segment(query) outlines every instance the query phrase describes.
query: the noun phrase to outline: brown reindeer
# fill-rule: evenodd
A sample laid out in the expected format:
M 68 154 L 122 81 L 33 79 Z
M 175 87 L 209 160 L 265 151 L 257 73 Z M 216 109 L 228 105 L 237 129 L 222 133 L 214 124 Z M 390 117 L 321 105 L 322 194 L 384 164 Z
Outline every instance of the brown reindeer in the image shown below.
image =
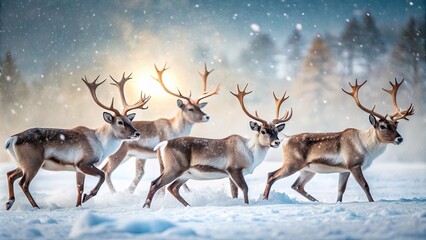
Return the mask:
M 9 199 L 5 206 L 8 211 L 12 206 L 15 200 L 13 183 L 16 179 L 21 178 L 19 184 L 32 206 L 39 209 L 29 190 L 29 186 L 32 180 L 41 168 L 54 171 L 76 171 L 76 176 L 78 193 L 76 206 L 80 206 L 82 202 L 85 202 L 96 195 L 104 181 L 104 173 L 96 167 L 101 161 L 116 151 L 124 141 L 139 139 L 140 133 L 134 127 L 131 122 L 135 116 L 134 113 L 126 115 L 128 112 L 135 109 L 145 109 L 144 106 L 148 101 L 150 97 L 140 95 L 141 99 L 133 105 L 124 104 L 122 113 L 113 107 L 114 98 L 109 107 L 101 103 L 96 96 L 96 89 L 107 80 L 97 83 L 99 76 L 92 82 L 88 82 L 86 77 L 82 79 L 88 88 L 96 104 L 106 110 L 114 113 L 114 115 L 107 112 L 103 112 L 103 118 L 108 123 L 98 129 L 91 129 L 81 126 L 71 129 L 37 128 L 32 128 L 12 136 L 7 140 L 6 149 L 12 157 L 18 164 L 17 168 L 7 173 L 7 177 L 9 192 Z M 99 179 L 95 187 L 87 194 L 82 195 L 84 188 L 84 183 L 85 175 L 97 176 Z M 119 94 L 123 94 L 121 90 Z M 124 95 L 120 96 L 124 99 Z
M 196 123 L 207 122 L 210 117 L 201 110 L 208 102 L 201 102 L 201 100 L 211 96 L 217 94 L 220 88 L 219 84 L 214 90 L 207 92 L 206 89 L 207 77 L 214 70 L 208 71 L 205 64 L 204 72 L 200 74 L 202 78 L 203 88 L 203 94 L 194 100 L 190 97 L 183 96 L 178 89 L 178 93 L 172 92 L 166 87 L 162 77 L 163 72 L 167 69 L 165 65 L 160 71 L 156 65 L 157 78 L 153 78 L 158 81 L 164 90 L 171 95 L 178 98 L 177 103 L 179 110 L 175 117 L 168 119 L 162 118 L 152 121 L 134 121 L 133 125 L 141 134 L 141 138 L 137 141 L 123 143 L 119 150 L 108 158 L 108 162 L 102 169 L 105 173 L 106 181 L 111 191 L 116 192 L 111 180 L 111 173 L 122 163 L 133 157 L 136 157 L 136 173 L 131 185 L 129 186 L 128 190 L 133 193 L 144 174 L 144 167 L 147 159 L 156 158 L 156 153 L 152 150 L 159 142 L 176 137 L 189 135 L 192 127 Z
M 247 139 L 239 135 L 232 135 L 222 139 L 212 139 L 189 137 L 182 137 L 173 139 L 159 143 L 155 149 L 158 150 L 158 157 L 163 166 L 161 175 L 152 182 L 144 207 L 150 207 L 153 197 L 157 190 L 170 183 L 168 189 L 176 199 L 177 199 L 185 206 L 189 205 L 182 197 L 179 193 L 180 188 L 188 179 L 203 180 L 217 179 L 229 177 L 230 179 L 232 197 L 237 199 L 238 188 L 242 189 L 244 196 L 244 202 L 248 204 L 248 187 L 243 175 L 251 174 L 254 170 L 264 159 L 267 152 L 271 147 L 276 148 L 281 144 L 277 134 L 284 129 L 284 122 L 288 121 L 292 115 L 292 111 L 288 112 L 281 118 L 279 118 L 279 110 L 282 103 L 287 99 L 285 95 L 280 99 L 276 98 L 274 93 L 276 104 L 276 118 L 270 123 L 262 119 L 256 114 L 255 116 L 249 113 L 245 107 L 244 102 L 244 96 L 250 93 L 246 91 L 247 85 L 242 92 L 238 87 L 238 94 L 231 93 L 238 98 L 242 109 L 246 115 L 258 122 L 250 121 L 250 127 L 255 133 L 252 138 Z
M 316 173 L 339 173 L 338 194 L 337 201 L 341 203 L 346 187 L 347 181 L 351 173 L 355 179 L 363 189 L 369 201 L 373 201 L 367 182 L 363 175 L 362 170 L 370 166 L 373 160 L 385 151 L 387 144 L 394 144 L 398 145 L 404 140 L 397 130 L 398 120 L 403 119 L 408 120 L 408 116 L 414 115 L 414 109 L 412 103 L 407 110 L 401 111 L 398 106 L 396 98 L 398 89 L 402 83 L 398 83 L 395 78 L 395 84 L 391 83 L 392 88 L 388 90 L 383 89 L 391 95 L 395 113 L 383 116 L 374 111 L 374 106 L 371 110 L 365 107 L 360 103 L 358 95 L 359 90 L 367 81 L 358 86 L 357 80 L 354 85 L 349 84 L 352 89 L 352 92 L 343 91 L 354 98 L 356 105 L 362 110 L 370 114 L 369 119 L 372 126 L 366 130 L 361 130 L 350 128 L 341 132 L 331 133 L 306 133 L 290 136 L 283 145 L 284 161 L 282 167 L 268 174 L 267 182 L 263 196 L 267 200 L 273 183 L 279 179 L 289 176 L 299 171 L 300 175 L 291 187 L 311 201 L 318 201 L 304 190 L 304 186 L 313 178 Z

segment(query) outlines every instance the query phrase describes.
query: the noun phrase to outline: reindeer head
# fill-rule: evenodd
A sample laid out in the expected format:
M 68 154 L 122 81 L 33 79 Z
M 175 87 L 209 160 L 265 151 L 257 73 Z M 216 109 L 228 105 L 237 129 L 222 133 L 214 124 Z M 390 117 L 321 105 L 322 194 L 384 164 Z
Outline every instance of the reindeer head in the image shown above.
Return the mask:
M 114 106 L 114 98 L 112 99 L 110 107 L 107 106 L 101 103 L 97 97 L 96 93 L 96 89 L 102 84 L 106 81 L 106 79 L 100 83 L 96 83 L 99 77 L 99 75 L 93 82 L 89 83 L 86 77 L 82 78 L 83 81 L 89 89 L 94 100 L 101 108 L 105 109 L 114 113 L 114 115 L 108 112 L 104 112 L 103 115 L 104 120 L 110 125 L 113 133 L 117 138 L 123 139 L 127 139 L 136 140 L 140 138 L 140 134 L 134 127 L 131 122 L 135 118 L 135 113 L 127 114 L 130 111 L 136 109 L 147 109 L 143 106 L 150 100 L 150 96 L 142 95 L 139 101 L 132 105 L 129 105 L 126 100 L 124 93 L 124 86 L 126 82 L 131 78 L 131 73 L 127 78 L 123 72 L 123 76 L 121 81 L 115 81 L 115 79 L 110 76 L 114 83 L 110 83 L 118 87 L 123 106 L 123 110 L 121 114 Z
M 167 88 L 164 83 L 162 77 L 163 72 L 168 69 L 166 65 L 160 70 L 155 66 L 156 71 L 158 77 L 153 79 L 159 82 L 163 89 L 168 93 L 178 98 L 177 103 L 178 107 L 181 109 L 183 116 L 187 121 L 192 123 L 207 122 L 210 117 L 205 113 L 201 109 L 207 105 L 207 102 L 199 102 L 203 99 L 211 96 L 217 94 L 220 89 L 220 84 L 213 90 L 209 92 L 206 91 L 207 76 L 214 70 L 208 71 L 206 65 L 203 73 L 200 73 L 203 83 L 203 94 L 199 97 L 193 100 L 190 93 L 189 97 L 183 96 L 178 89 L 178 93 L 174 93 Z
M 261 145 L 265 147 L 270 147 L 277 148 L 281 143 L 278 137 L 278 133 L 282 131 L 285 127 L 285 123 L 292 117 L 292 109 L 286 112 L 283 117 L 279 118 L 279 111 L 281 104 L 289 97 L 285 97 L 285 93 L 280 99 L 276 97 L 275 92 L 273 95 L 275 99 L 276 107 L 276 119 L 273 119 L 271 123 L 269 123 L 265 120 L 260 118 L 255 110 L 255 116 L 249 113 L 245 106 L 244 101 L 244 97 L 252 92 L 246 92 L 247 84 L 242 92 L 237 84 L 237 94 L 231 92 L 234 96 L 238 98 L 240 105 L 242 109 L 246 115 L 255 120 L 259 122 L 260 124 L 256 122 L 252 121 L 249 122 L 250 126 L 253 131 L 257 132 L 258 140 Z
M 370 114 L 369 117 L 370 122 L 374 128 L 377 137 L 380 142 L 385 143 L 392 143 L 398 145 L 402 143 L 403 139 L 397 130 L 398 120 L 403 119 L 408 120 L 408 116 L 414 115 L 414 108 L 412 104 L 410 104 L 409 108 L 403 111 L 400 110 L 397 104 L 397 92 L 404 79 L 399 84 L 395 78 L 395 83 L 390 82 L 392 88 L 390 90 L 382 89 L 390 94 L 392 98 L 392 102 L 394 109 L 394 113 L 389 115 L 388 113 L 384 116 L 374 111 L 375 105 L 371 110 L 365 107 L 360 103 L 358 94 L 359 90 L 367 81 L 359 85 L 356 79 L 355 85 L 349 84 L 352 89 L 352 92 L 348 92 L 343 89 L 342 90 L 346 93 L 354 98 L 355 102 L 359 108 L 366 112 Z

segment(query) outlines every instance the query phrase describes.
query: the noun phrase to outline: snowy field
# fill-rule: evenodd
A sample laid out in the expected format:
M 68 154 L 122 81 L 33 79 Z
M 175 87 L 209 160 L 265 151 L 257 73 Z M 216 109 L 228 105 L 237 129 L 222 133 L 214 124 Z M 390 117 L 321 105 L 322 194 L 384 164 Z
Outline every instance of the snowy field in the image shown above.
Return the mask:
M 308 192 L 322 202 L 312 204 L 290 188 L 297 175 L 279 181 L 273 186 L 270 201 L 264 201 L 260 196 L 263 191 L 267 172 L 274 170 L 280 166 L 280 162 L 265 161 L 255 170 L 254 174 L 246 176 L 249 187 L 250 205 L 244 205 L 242 199 L 231 199 L 227 179 L 212 181 L 188 181 L 192 192 L 183 192 L 183 196 L 193 206 L 185 208 L 168 193 L 162 198 L 155 198 L 151 209 L 142 209 L 150 181 L 158 175 L 157 161 L 153 160 L 147 163 L 147 172 L 134 195 L 127 193 L 125 189 L 133 176 L 133 161 L 129 161 L 114 172 L 113 180 L 120 192 L 112 195 L 105 183 L 99 194 L 79 208 L 74 208 L 76 195 L 75 176 L 69 172 L 48 172 L 42 170 L 34 180 L 30 188 L 41 209 L 33 209 L 18 186 L 15 189 L 17 199 L 11 211 L 6 211 L 3 204 L 7 201 L 6 172 L 14 167 L 14 163 L 0 164 L 0 200 L 2 204 L 0 211 L 0 239 L 65 239 L 69 238 L 90 239 L 239 239 L 426 239 L 426 163 L 386 163 L 386 158 L 380 157 L 364 172 L 376 203 L 368 203 L 364 193 L 351 176 L 342 203 L 335 203 L 338 174 L 318 175 L 306 186 Z M 95 184 L 95 178 L 87 177 L 86 191 Z

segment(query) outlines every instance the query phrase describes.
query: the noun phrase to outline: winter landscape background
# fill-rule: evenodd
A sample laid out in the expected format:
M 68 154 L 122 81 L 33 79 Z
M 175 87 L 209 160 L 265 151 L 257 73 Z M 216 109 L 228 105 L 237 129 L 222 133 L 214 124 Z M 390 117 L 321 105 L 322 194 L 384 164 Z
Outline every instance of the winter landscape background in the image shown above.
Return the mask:
M 229 91 L 235 91 L 237 83 L 248 84 L 253 93 L 247 97 L 246 104 L 251 111 L 257 109 L 262 117 L 272 120 L 274 111 L 272 91 L 281 94 L 286 91 L 290 97 L 283 106 L 284 110 L 293 107 L 294 115 L 283 131 L 287 135 L 303 132 L 340 131 L 349 127 L 364 129 L 369 128 L 368 115 L 357 108 L 351 98 L 342 92 L 341 88 L 348 89 L 348 82 L 369 80 L 360 93 L 361 102 L 383 114 L 392 112 L 390 97 L 380 88 L 389 88 L 389 81 L 405 79 L 398 96 L 399 105 L 404 109 L 413 103 L 416 110 L 410 121 L 401 121 L 399 131 L 404 138 L 403 144 L 390 147 L 364 172 L 377 202 L 370 204 L 359 186 L 351 178 L 343 204 L 334 204 L 338 179 L 336 174 L 317 176 L 307 186 L 308 190 L 323 203 L 316 204 L 308 203 L 289 188 L 297 174 L 274 185 L 275 192 L 268 203 L 260 200 L 259 195 L 263 190 L 267 173 L 279 167 L 282 160 L 281 149 L 270 150 L 265 160 L 249 179 L 251 206 L 244 206 L 241 199 L 230 200 L 228 181 L 188 182 L 194 191 L 186 195 L 193 208 L 184 208 L 168 195 L 149 210 L 140 209 L 150 181 L 158 175 L 156 159 L 147 166 L 147 173 L 134 196 L 124 192 L 134 171 L 134 162 L 128 161 L 113 174 L 113 181 L 124 191 L 112 196 L 104 185 L 99 195 L 79 209 L 72 208 L 75 198 L 75 176 L 71 173 L 55 173 L 43 171 L 32 182 L 31 189 L 43 210 L 33 210 L 20 190 L 16 187 L 17 201 L 9 213 L 0 207 L 1 238 L 45 238 L 95 236 L 100 238 L 146 236 L 154 238 L 231 238 L 237 236 L 252 238 L 274 237 L 325 238 L 424 238 L 426 234 L 426 180 L 425 141 L 426 113 L 425 1 L 231 1 L 227 2 L 182 0 L 178 1 L 20 1 L 4 0 L 0 5 L 0 142 L 5 142 L 8 136 L 32 127 L 71 128 L 80 125 L 96 128 L 103 124 L 101 109 L 95 105 L 80 78 L 86 75 L 88 79 L 116 77 L 133 72 L 133 83 L 126 90 L 131 99 L 136 99 L 141 90 L 152 96 L 148 110 L 137 112 L 136 120 L 152 120 L 162 117 L 172 118 L 177 111 L 176 99 L 166 94 L 150 76 L 155 74 L 154 64 L 171 66 L 165 73 L 166 82 L 173 90 L 177 87 L 185 93 L 199 94 L 201 90 L 199 73 L 205 65 L 216 70 L 209 76 L 208 90 L 221 83 L 220 94 L 209 98 L 205 110 L 211 117 L 210 122 L 194 125 L 191 135 L 218 138 L 236 133 L 247 137 L 252 134 L 246 117 Z M 5 151 L 0 151 L 0 202 L 7 200 L 6 173 L 15 166 Z M 102 86 L 99 93 L 104 103 L 116 94 L 114 87 Z M 239 228 L 231 227 L 234 222 Z

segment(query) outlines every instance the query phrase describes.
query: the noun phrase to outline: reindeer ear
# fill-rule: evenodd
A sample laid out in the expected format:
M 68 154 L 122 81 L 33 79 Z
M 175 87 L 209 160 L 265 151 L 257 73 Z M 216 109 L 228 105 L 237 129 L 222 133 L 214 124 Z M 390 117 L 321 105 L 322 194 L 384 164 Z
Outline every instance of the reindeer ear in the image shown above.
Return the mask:
M 184 110 L 185 106 L 184 102 L 180 99 L 177 100 L 177 105 L 180 109 Z
M 374 126 L 376 128 L 378 125 L 379 124 L 376 118 L 371 114 L 369 116 L 369 120 L 372 126 Z
M 251 128 L 253 131 L 257 131 L 257 133 L 260 129 L 260 126 L 255 122 L 254 121 L 250 121 L 249 123 Z
M 278 131 L 279 132 L 280 132 L 284 129 L 285 125 L 285 123 L 284 123 L 282 124 L 281 124 L 276 127 Z
M 110 124 L 114 123 L 113 122 L 114 117 L 109 113 L 108 112 L 104 112 L 103 115 L 104 120 L 108 123 Z
M 200 109 L 206 106 L 207 104 L 207 102 L 201 102 L 203 103 L 199 103 L 198 106 Z
M 132 120 L 135 118 L 136 114 L 134 113 L 132 113 L 126 116 L 130 121 L 134 121 Z

